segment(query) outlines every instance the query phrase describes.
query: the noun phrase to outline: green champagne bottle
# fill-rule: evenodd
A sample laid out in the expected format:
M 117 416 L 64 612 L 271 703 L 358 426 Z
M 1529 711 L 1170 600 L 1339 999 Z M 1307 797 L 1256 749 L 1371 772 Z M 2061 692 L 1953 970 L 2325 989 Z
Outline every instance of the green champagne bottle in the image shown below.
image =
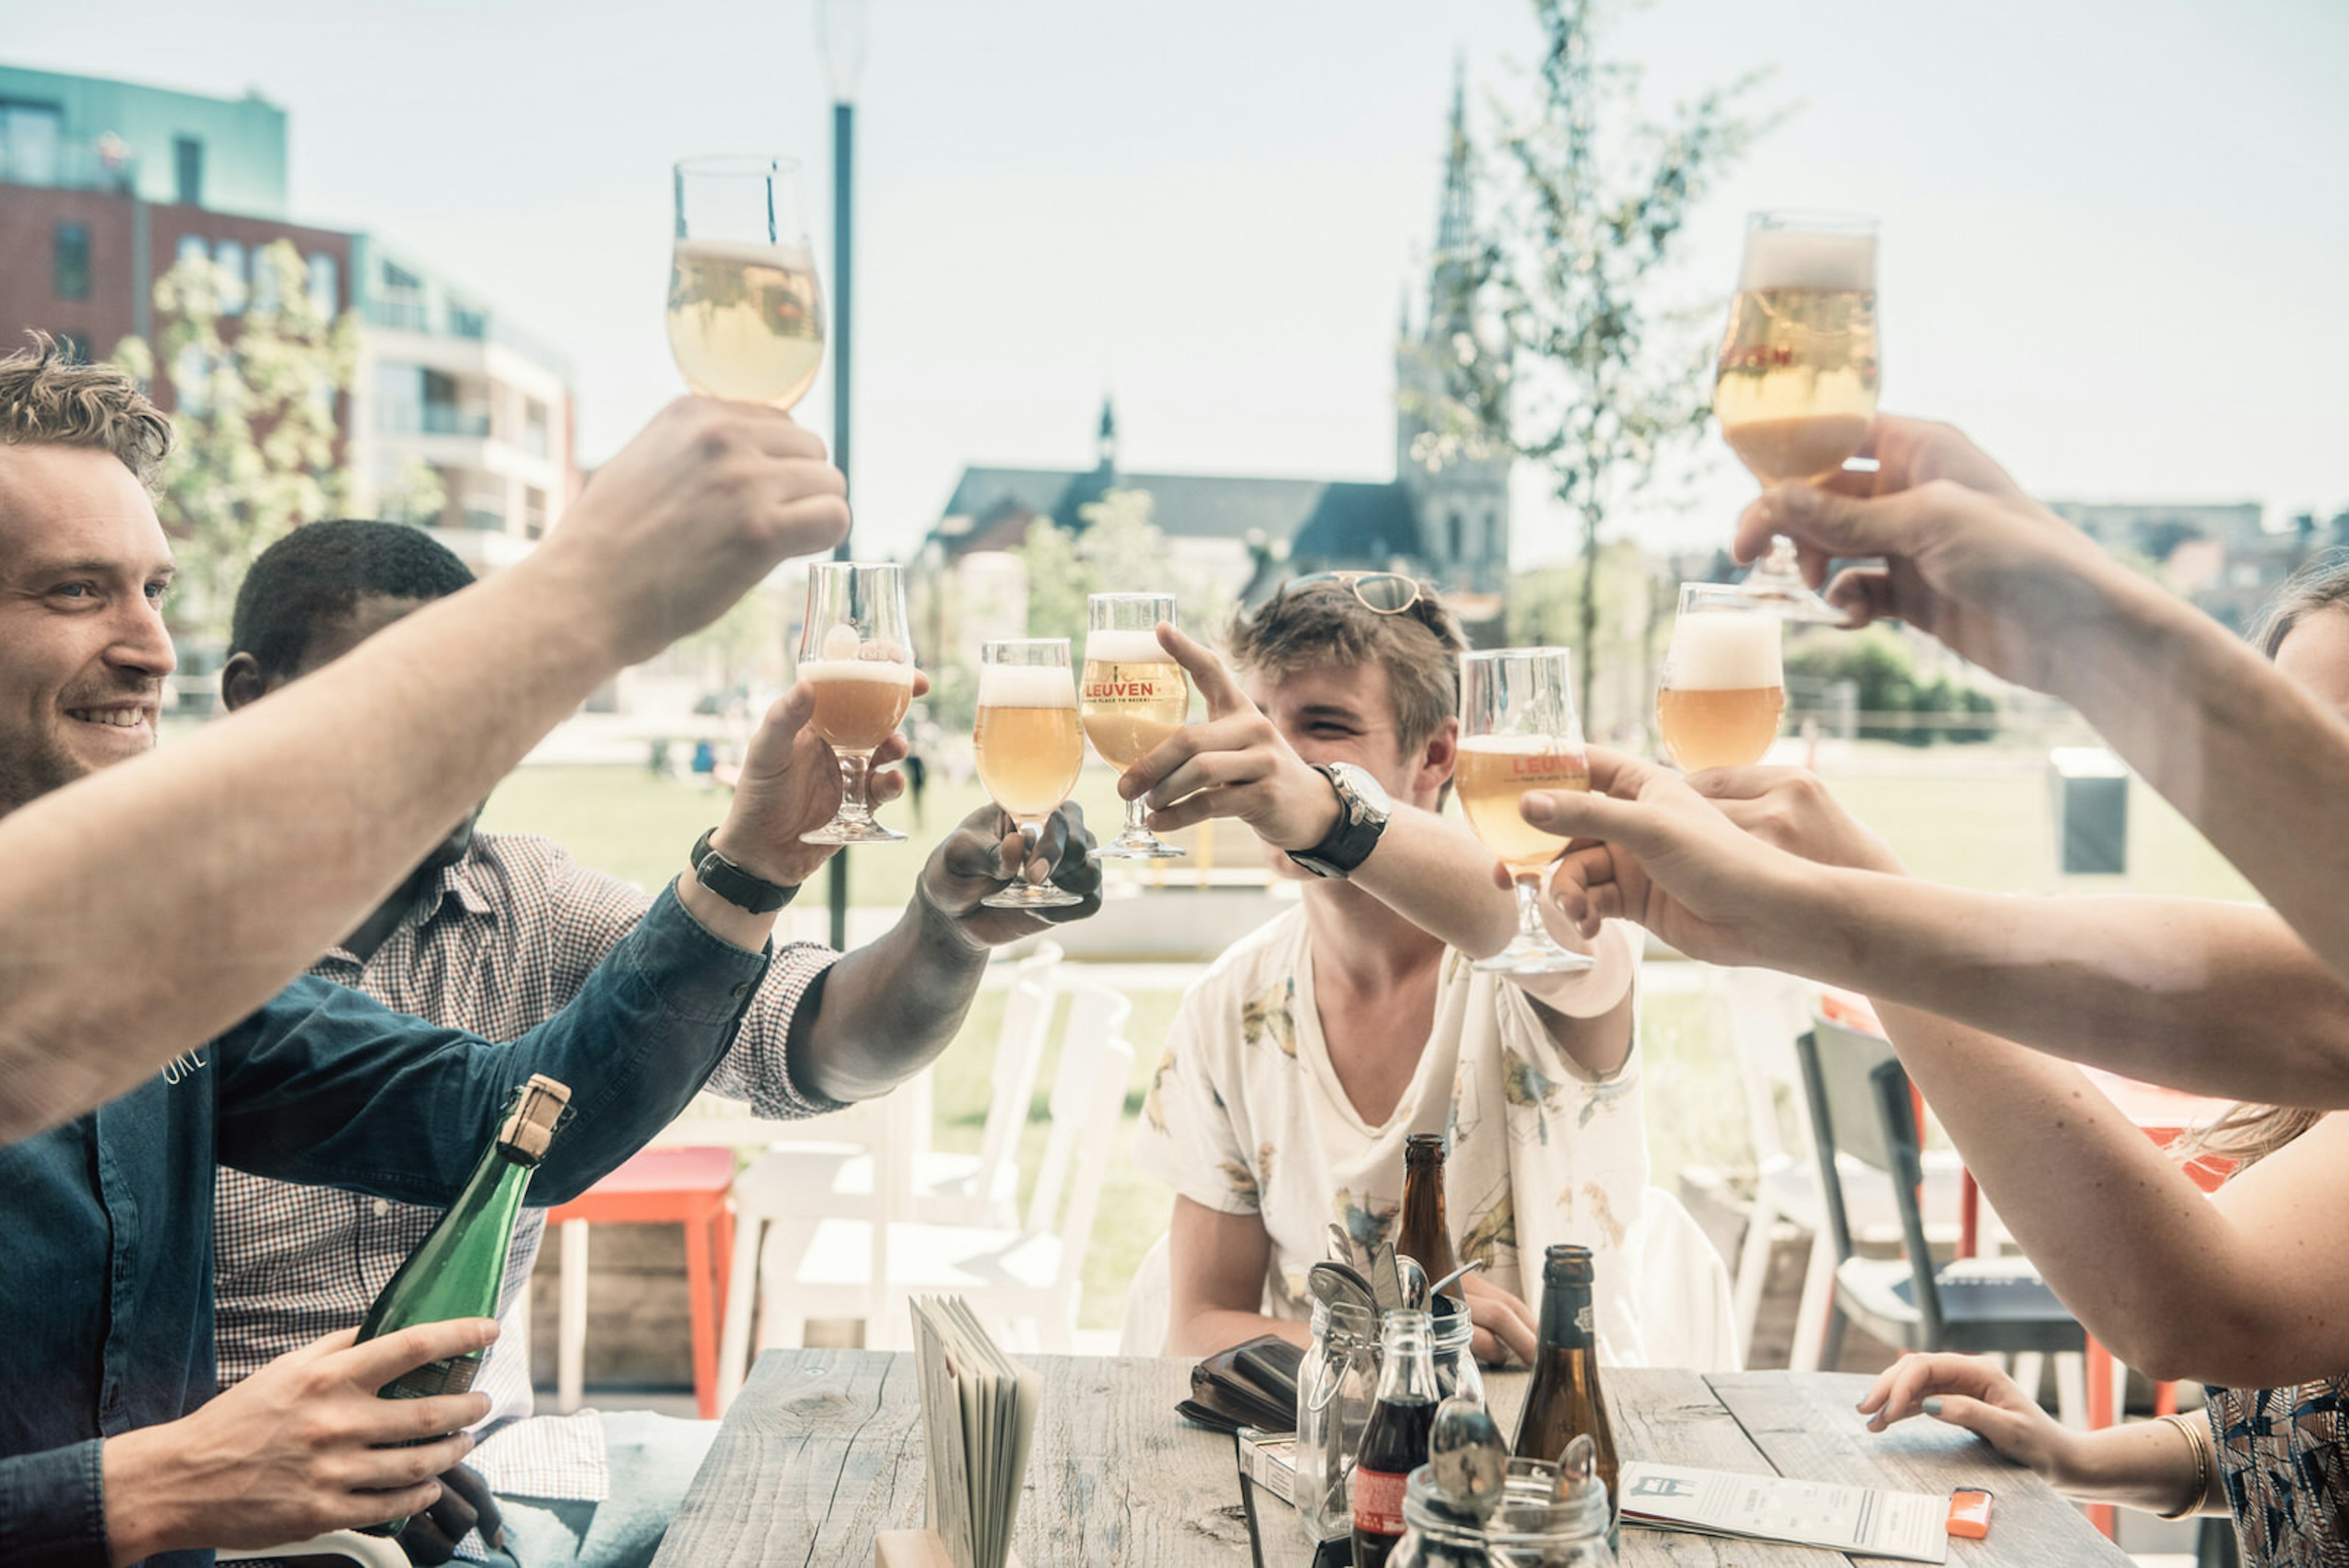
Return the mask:
M 497 1315 L 514 1228 L 533 1171 L 545 1156 L 568 1100 L 568 1087 L 544 1075 L 534 1075 L 515 1093 L 493 1141 L 480 1158 L 453 1205 L 394 1274 L 371 1305 L 357 1335 L 361 1343 L 417 1324 Z M 468 1392 L 486 1354 L 478 1351 L 419 1366 L 379 1390 L 382 1398 L 410 1398 Z M 408 1521 L 401 1519 L 370 1528 L 370 1532 L 395 1536 Z

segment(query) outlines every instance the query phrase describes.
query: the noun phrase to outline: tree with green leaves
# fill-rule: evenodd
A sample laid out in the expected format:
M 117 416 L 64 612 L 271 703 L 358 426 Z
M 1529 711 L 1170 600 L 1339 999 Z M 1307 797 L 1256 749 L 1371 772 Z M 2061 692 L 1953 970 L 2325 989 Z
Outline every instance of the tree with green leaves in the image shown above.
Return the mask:
M 1085 527 L 1072 535 L 1042 517 L 1030 524 L 1024 544 L 1012 553 L 1020 557 L 1028 577 L 1028 635 L 1035 637 L 1068 637 L 1080 657 L 1087 623 L 1087 600 L 1091 594 L 1107 592 L 1164 592 L 1174 594 L 1192 629 L 1219 628 L 1233 608 L 1233 595 L 1203 574 L 1181 570 L 1171 564 L 1164 535 L 1153 520 L 1154 502 L 1147 491 L 1112 488 L 1078 510 Z
M 224 636 L 236 587 L 258 553 L 296 525 L 339 513 L 349 489 L 336 453 L 336 399 L 350 388 L 357 358 L 357 325 L 349 313 L 337 317 L 309 293 L 303 260 L 291 243 L 280 241 L 255 254 L 250 286 L 207 258 L 185 257 L 155 282 L 152 300 L 163 324 L 155 345 L 130 337 L 117 347 L 113 360 L 142 380 L 151 381 L 160 362 L 175 391 L 175 449 L 164 470 L 157 512 L 174 542 L 181 570 L 174 618 L 179 628 L 202 636 Z
M 1433 466 L 1455 457 L 1504 452 L 1543 467 L 1580 526 L 1579 556 L 1590 560 L 1609 516 L 1662 476 L 1669 462 L 1692 448 L 1712 410 L 1704 336 L 1715 312 L 1669 299 L 1669 266 L 1681 256 L 1691 211 L 1769 122 L 1746 111 L 1759 72 L 1707 93 L 1659 122 L 1639 104 L 1637 68 L 1599 53 L 1600 0 L 1533 0 L 1546 42 L 1531 106 L 1505 119 L 1477 159 L 1481 213 L 1463 249 L 1436 258 L 1441 309 L 1450 325 L 1433 357 L 1439 387 L 1418 411 L 1431 429 L 1414 456 Z M 1591 650 L 1599 626 L 1600 573 L 1580 574 L 1579 648 Z M 1581 700 L 1590 701 L 1593 660 L 1583 659 Z

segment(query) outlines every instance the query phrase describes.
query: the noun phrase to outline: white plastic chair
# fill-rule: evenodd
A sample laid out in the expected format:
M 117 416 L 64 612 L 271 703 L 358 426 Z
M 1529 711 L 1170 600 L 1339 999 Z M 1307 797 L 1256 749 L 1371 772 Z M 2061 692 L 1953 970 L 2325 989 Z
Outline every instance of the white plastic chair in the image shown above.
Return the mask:
M 1054 1007 L 1061 949 L 1047 941 L 1017 964 L 1006 999 L 990 1080 L 988 1113 L 977 1155 L 930 1148 L 934 1075 L 926 1069 L 889 1096 L 883 1133 L 860 1141 L 841 1139 L 828 1120 L 821 1124 L 831 1136 L 820 1142 L 789 1142 L 770 1149 L 744 1175 L 799 1193 L 801 1218 L 875 1218 L 875 1170 L 891 1170 L 894 1217 L 940 1224 L 1014 1225 L 1017 1210 L 1019 1135 L 1033 1096 Z
M 1170 1234 L 1162 1234 L 1141 1260 L 1131 1281 L 1116 1352 L 1123 1356 L 1161 1356 L 1164 1355 L 1171 1324 L 1171 1286 Z
M 1788 1360 L 1792 1371 L 1817 1371 L 1834 1304 L 1836 1262 L 1821 1192 L 1820 1173 L 1793 1041 L 1809 1027 L 1814 988 L 1792 977 L 1760 969 L 1712 970 L 1709 981 L 1728 1005 L 1732 1037 L 1744 1094 L 1757 1169 L 1755 1199 L 1733 1276 L 1733 1310 L 1741 1360 L 1750 1360 L 1777 1222 L 1788 1220 L 1811 1236 Z M 1860 1242 L 1898 1245 L 1901 1233 L 1895 1197 L 1879 1174 L 1846 1158 L 1837 1165 L 1853 1234 Z M 1925 1154 L 1926 1183 L 1920 1199 L 1929 1215 L 1955 1216 L 1963 1167 L 1953 1150 L 1935 1149 Z M 1781 1133 L 1780 1104 L 1789 1107 L 1802 1147 L 1789 1150 Z M 1929 1223 L 1928 1235 L 1936 1241 L 1955 1241 L 1959 1228 L 1953 1218 Z M 1980 1235 L 1986 1251 L 1994 1250 L 1995 1216 L 1983 1205 Z
M 1728 1265 L 1702 1227 L 1671 1191 L 1651 1186 L 1643 1194 L 1642 1210 L 1624 1249 L 1635 1273 L 1641 1345 L 1648 1365 L 1715 1373 L 1743 1370 L 1743 1348 L 1733 1304 Z
M 790 1343 L 808 1317 L 866 1315 L 868 1345 L 888 1342 L 913 1293 L 961 1293 L 985 1321 L 1025 1327 L 1010 1340 L 1037 1349 L 1067 1351 L 1072 1342 L 1082 1267 L 1113 1142 L 1120 1129 L 1133 1053 L 1121 1034 L 1133 1003 L 1121 994 L 1093 985 L 1071 988 L 1071 1006 L 1050 1097 L 1050 1132 L 1022 1228 L 940 1225 L 907 1220 L 888 1223 L 843 1217 L 811 1219 L 794 1192 L 749 1170 L 737 1182 L 735 1296 L 744 1310 L 730 1309 L 719 1375 L 721 1405 L 739 1388 L 750 1341 L 746 1282 L 755 1277 L 761 1309 L 761 1345 Z
M 219 1564 L 287 1558 L 341 1557 L 361 1568 L 409 1568 L 409 1558 L 394 1539 L 348 1530 L 329 1532 L 305 1542 L 263 1549 L 225 1549 L 215 1552 L 215 1563 Z

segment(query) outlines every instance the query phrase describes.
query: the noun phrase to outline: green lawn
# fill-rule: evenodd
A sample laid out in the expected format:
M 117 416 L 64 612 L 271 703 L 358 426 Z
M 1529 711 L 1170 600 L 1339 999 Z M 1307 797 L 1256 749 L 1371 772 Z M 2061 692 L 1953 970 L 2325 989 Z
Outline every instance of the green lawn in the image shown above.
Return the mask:
M 2037 767 L 2004 768 L 1970 749 L 1920 753 L 1871 746 L 1853 771 L 1827 774 L 1843 801 L 1887 836 L 1918 875 L 2001 892 L 2054 891 L 2050 786 Z M 584 862 L 652 888 L 670 877 L 696 836 L 723 815 L 726 796 L 624 767 L 537 767 L 515 773 L 491 800 L 484 825 L 548 833 Z M 1650 1135 L 1656 1179 L 1667 1186 L 1684 1164 L 1734 1169 L 1751 1163 L 1750 1143 L 1718 1000 L 1676 994 L 1652 998 L 1643 1012 Z M 1132 1163 L 1131 1131 L 1180 994 L 1154 991 L 1136 993 L 1128 1032 L 1135 1052 L 1133 1083 L 1085 1272 L 1084 1325 L 1115 1327 L 1134 1266 L 1165 1225 L 1172 1197 Z M 2226 863 L 2151 791 L 2140 785 L 2131 794 L 2131 888 L 2137 890 L 2242 898 L 2249 891 Z M 902 905 L 928 846 L 983 798 L 975 782 L 950 784 L 934 773 L 920 831 L 905 801 L 885 809 L 885 819 L 916 836 L 908 845 L 856 850 L 851 857 L 851 903 L 862 907 Z M 986 1115 L 992 1045 L 1000 1023 L 1002 992 L 980 995 L 960 1037 L 937 1064 L 935 1140 L 943 1147 L 976 1150 Z M 1089 768 L 1077 794 L 1099 836 L 1113 831 L 1119 810 L 1108 771 Z M 1046 1101 L 1059 1041 L 1056 1023 L 1020 1153 L 1030 1180 L 1047 1137 Z

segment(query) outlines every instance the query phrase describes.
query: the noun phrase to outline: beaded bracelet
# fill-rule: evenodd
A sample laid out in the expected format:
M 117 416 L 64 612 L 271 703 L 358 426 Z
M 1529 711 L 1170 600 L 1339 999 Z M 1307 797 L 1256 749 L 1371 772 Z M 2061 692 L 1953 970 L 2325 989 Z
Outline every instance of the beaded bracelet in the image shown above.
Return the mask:
M 2207 1417 L 2171 1414 L 2160 1418 L 2176 1427 L 2184 1438 L 2194 1460 L 2195 1470 L 2192 1489 L 2187 1499 L 2176 1511 L 2160 1513 L 2158 1517 L 2167 1520 L 2180 1520 L 2192 1516 L 2201 1509 L 2209 1493 L 2213 1458 L 2206 1430 Z

